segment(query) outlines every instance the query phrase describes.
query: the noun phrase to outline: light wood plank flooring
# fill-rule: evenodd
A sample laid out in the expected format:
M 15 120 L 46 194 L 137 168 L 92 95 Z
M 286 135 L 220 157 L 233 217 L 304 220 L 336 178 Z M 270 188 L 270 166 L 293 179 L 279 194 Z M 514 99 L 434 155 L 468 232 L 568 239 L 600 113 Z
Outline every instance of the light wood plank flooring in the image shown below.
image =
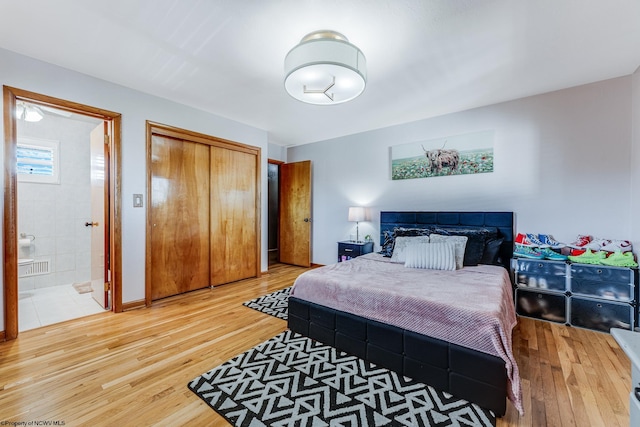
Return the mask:
M 198 291 L 156 302 L 151 308 L 117 314 L 105 313 L 21 333 L 16 341 L 0 343 L 0 421 L 56 420 L 65 422 L 65 426 L 104 425 L 131 426 L 226 425 L 225 421 L 187 388 L 188 381 L 253 346 L 286 329 L 286 322 L 242 306 L 242 302 L 291 285 L 304 268 L 276 265 L 263 277 Z M 521 418 L 510 403 L 505 417 L 498 420 L 498 426 L 627 426 L 630 377 L 630 363 L 611 335 L 522 318 L 514 333 L 514 350 L 521 373 L 526 414 Z

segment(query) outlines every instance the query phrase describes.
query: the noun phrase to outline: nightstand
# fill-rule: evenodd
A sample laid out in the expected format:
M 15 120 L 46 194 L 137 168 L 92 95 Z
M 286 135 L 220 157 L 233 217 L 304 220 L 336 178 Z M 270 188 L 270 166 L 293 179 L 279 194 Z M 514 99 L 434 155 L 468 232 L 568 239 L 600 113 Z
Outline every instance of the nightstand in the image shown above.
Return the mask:
M 364 242 L 346 241 L 338 242 L 338 262 L 342 262 L 365 254 L 373 252 L 373 242 Z

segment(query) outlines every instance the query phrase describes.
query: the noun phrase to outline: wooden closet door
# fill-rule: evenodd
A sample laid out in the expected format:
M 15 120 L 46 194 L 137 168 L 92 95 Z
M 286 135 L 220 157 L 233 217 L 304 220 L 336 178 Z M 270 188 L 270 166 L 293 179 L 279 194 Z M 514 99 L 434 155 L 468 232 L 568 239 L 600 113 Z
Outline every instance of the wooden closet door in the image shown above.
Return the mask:
M 151 206 L 150 210 L 151 232 L 151 288 L 152 300 L 166 297 L 209 286 L 210 269 L 209 256 L 209 146 L 202 144 L 157 135 L 153 135 L 151 143 Z
M 257 276 L 258 269 L 257 198 L 256 176 L 257 172 L 257 158 L 255 154 L 211 146 L 211 169 L 210 180 L 211 190 L 211 237 L 211 276 L 210 281 L 212 285 L 222 284 Z

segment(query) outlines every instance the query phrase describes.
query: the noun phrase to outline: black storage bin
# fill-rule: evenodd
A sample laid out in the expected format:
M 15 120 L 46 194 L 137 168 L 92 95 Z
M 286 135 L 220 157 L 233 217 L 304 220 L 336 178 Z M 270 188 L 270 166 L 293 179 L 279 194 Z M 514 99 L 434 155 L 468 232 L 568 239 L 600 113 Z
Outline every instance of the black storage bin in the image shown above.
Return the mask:
M 543 261 L 527 259 L 514 259 L 513 264 L 516 285 L 520 287 L 534 288 L 558 291 L 566 291 L 567 264 L 563 261 Z
M 570 297 L 571 319 L 570 323 L 572 326 L 581 327 L 604 332 L 609 332 L 612 327 L 627 329 L 632 329 L 633 321 L 633 314 L 634 306 L 628 303 L 608 302 L 598 299 L 585 298 L 572 296 Z
M 630 302 L 634 300 L 634 271 L 627 268 L 622 268 L 584 265 L 578 264 L 571 264 L 571 293 L 583 296 L 591 296 L 610 300 Z
M 518 288 L 515 295 L 516 301 L 516 311 L 518 315 L 544 320 L 560 323 L 567 323 L 567 313 L 566 298 L 564 294 L 554 294 L 526 289 Z

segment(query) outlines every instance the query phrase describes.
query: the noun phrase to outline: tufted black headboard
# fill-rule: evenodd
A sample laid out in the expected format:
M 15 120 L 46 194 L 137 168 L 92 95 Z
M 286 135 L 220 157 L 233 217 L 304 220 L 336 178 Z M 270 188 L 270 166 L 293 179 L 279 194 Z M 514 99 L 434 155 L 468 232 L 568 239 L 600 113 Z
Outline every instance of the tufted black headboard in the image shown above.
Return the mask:
M 444 211 L 432 212 L 421 211 L 413 212 L 391 211 L 382 211 L 380 214 L 380 232 L 381 238 L 380 242 L 384 241 L 384 231 L 391 231 L 394 227 L 417 228 L 426 228 L 433 225 L 446 226 L 483 226 L 494 227 L 498 229 L 499 236 L 505 238 L 500 248 L 500 255 L 501 263 L 508 271 L 510 261 L 514 248 L 514 216 L 513 212 L 448 212 Z

